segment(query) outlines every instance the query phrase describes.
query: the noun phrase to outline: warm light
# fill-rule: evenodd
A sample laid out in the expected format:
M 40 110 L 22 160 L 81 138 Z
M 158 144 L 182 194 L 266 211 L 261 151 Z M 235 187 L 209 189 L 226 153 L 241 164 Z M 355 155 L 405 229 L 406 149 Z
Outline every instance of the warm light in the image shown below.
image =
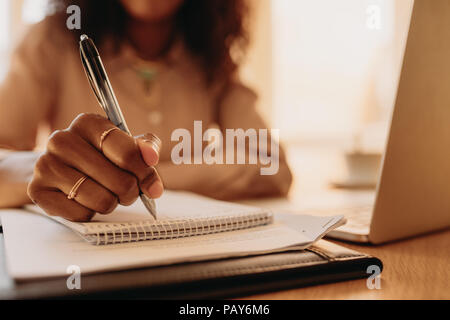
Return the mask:
M 400 69 L 403 48 L 397 44 L 404 41 L 409 20 L 403 18 L 395 1 L 385 0 L 272 0 L 273 14 L 273 42 L 274 108 L 275 126 L 283 129 L 282 136 L 292 139 L 326 139 L 339 137 L 347 139 L 361 128 L 373 122 L 387 120 L 395 99 L 396 85 Z M 400 5 L 407 7 L 411 5 L 412 1 L 405 1 Z
M 44 19 L 46 15 L 46 11 L 48 3 L 48 0 L 25 0 L 23 7 L 22 14 L 22 18 L 23 22 L 29 24 L 36 23 Z

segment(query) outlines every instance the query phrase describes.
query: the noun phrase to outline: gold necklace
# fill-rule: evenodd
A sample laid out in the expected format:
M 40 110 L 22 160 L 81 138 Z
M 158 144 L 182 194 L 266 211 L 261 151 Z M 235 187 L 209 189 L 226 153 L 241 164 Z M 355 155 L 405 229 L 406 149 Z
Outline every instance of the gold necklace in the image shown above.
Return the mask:
M 136 73 L 138 77 L 142 80 L 144 86 L 144 90 L 146 98 L 144 104 L 148 113 L 147 116 L 147 120 L 151 126 L 157 126 L 161 124 L 163 119 L 163 115 L 158 109 L 160 101 L 158 93 L 159 93 L 154 86 L 154 85 L 159 73 L 157 69 L 153 63 L 150 63 L 137 57 L 136 56 L 136 61 L 132 68 Z

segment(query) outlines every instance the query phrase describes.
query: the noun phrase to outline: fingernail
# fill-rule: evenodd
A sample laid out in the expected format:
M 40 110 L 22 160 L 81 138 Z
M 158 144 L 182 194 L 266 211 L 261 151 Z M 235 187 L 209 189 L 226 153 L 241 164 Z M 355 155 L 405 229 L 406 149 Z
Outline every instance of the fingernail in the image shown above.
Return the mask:
M 145 143 L 149 145 L 159 154 L 160 150 L 161 150 L 162 142 L 156 135 L 149 133 L 139 137 L 137 138 L 141 140 Z
M 148 193 L 150 194 L 152 198 L 158 198 L 163 194 L 164 188 L 163 184 L 159 181 L 157 181 L 151 185 L 148 189 Z
M 137 138 L 137 142 L 141 150 L 141 152 L 144 162 L 149 166 L 154 166 L 158 164 L 159 159 L 159 155 L 161 147 L 161 140 L 152 134 L 147 134 Z

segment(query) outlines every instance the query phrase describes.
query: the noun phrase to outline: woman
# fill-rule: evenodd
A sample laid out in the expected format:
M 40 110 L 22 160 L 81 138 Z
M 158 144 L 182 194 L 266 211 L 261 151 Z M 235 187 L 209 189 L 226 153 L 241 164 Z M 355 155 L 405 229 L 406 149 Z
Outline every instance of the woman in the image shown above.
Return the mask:
M 246 10 L 243 0 L 132 0 L 72 1 L 57 0 L 53 3 L 63 10 L 32 28 L 18 46 L 12 58 L 10 71 L 0 89 L 0 146 L 21 152 L 12 153 L 0 162 L 0 207 L 20 206 L 30 202 L 30 198 L 50 214 L 61 216 L 74 221 L 88 221 L 95 212 L 108 214 L 119 204 L 129 205 L 137 199 L 139 188 L 153 199 L 159 197 L 163 191 L 162 180 L 167 189 L 192 191 L 220 199 L 234 199 L 240 197 L 273 196 L 286 195 L 291 183 L 291 175 L 281 150 L 278 174 L 270 176 L 260 175 L 260 165 L 175 165 L 171 160 L 171 151 L 176 143 L 171 141 L 171 132 L 182 127 L 193 133 L 194 121 L 202 121 L 203 128 L 216 127 L 222 129 L 259 129 L 267 127 L 255 109 L 256 95 L 236 78 L 238 66 L 230 52 L 242 52 L 247 41 L 243 26 Z M 80 6 L 82 14 L 82 33 L 86 33 L 99 45 L 106 68 L 130 128 L 133 134 L 151 131 L 154 135 L 150 134 L 134 138 L 113 129 L 113 125 L 101 115 L 101 111 L 82 70 L 78 50 L 79 33 L 67 30 L 65 9 L 70 4 Z M 43 154 L 34 153 L 37 133 L 41 127 L 48 127 L 52 133 Z

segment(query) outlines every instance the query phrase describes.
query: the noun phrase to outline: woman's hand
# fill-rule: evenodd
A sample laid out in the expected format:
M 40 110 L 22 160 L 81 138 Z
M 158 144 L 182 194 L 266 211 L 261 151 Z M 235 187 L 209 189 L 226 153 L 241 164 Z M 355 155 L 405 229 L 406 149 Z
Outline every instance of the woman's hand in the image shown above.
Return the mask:
M 95 213 L 106 214 L 111 213 L 119 203 L 123 205 L 130 205 L 138 199 L 140 189 L 151 198 L 159 198 L 163 192 L 163 185 L 159 176 L 154 167 L 158 163 L 161 140 L 150 134 L 142 137 L 134 138 L 119 130 L 108 120 L 98 115 L 82 114 L 75 119 L 68 129 L 61 131 L 56 131 L 49 139 L 46 152 L 39 158 L 35 166 L 33 179 L 28 187 L 28 194 L 32 200 L 49 214 L 62 217 L 72 221 L 89 221 Z

